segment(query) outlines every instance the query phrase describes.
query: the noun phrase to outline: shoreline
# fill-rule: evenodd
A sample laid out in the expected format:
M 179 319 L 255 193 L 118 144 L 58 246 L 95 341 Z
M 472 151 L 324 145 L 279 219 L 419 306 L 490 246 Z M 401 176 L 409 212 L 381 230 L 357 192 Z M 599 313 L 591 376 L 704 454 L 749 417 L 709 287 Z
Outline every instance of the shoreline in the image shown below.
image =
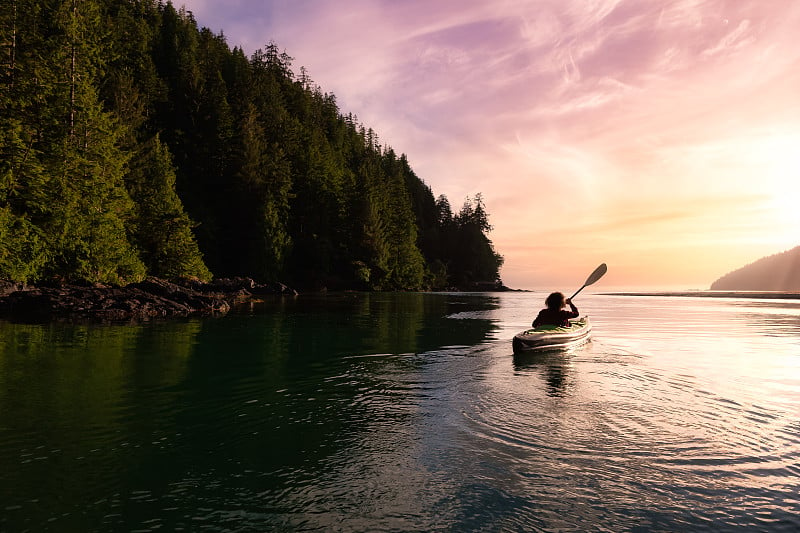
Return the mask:
M 194 316 L 223 316 L 235 308 L 273 296 L 300 296 L 300 291 L 278 282 L 261 284 L 248 277 L 218 278 L 209 282 L 187 279 L 165 279 L 151 276 L 142 281 L 122 286 L 82 283 L 45 283 L 33 286 L 0 279 L 0 320 L 21 323 L 48 323 L 52 322 L 101 323 L 141 322 L 162 318 L 180 318 Z M 520 289 L 511 289 L 501 284 L 476 284 L 475 286 L 462 288 L 450 287 L 448 292 L 466 293 L 497 292 L 526 292 Z M 307 295 L 352 292 L 347 290 L 330 291 L 324 288 L 302 292 Z M 369 293 L 374 291 L 351 291 Z
M 629 292 L 619 292 L 597 293 L 606 296 L 639 296 L 662 297 L 692 297 L 715 298 L 737 298 L 760 299 L 796 299 L 800 300 L 800 292 L 778 291 L 653 291 Z
M 233 308 L 269 295 L 296 296 L 298 292 L 280 283 L 257 284 L 250 278 L 222 278 L 206 283 L 194 280 L 169 280 L 153 277 L 149 277 L 142 281 L 122 286 L 75 284 L 27 286 L 7 282 L 0 296 L 0 319 L 16 322 L 33 323 L 45 323 L 57 321 L 74 322 L 106 322 L 145 321 L 158 318 L 225 315 Z

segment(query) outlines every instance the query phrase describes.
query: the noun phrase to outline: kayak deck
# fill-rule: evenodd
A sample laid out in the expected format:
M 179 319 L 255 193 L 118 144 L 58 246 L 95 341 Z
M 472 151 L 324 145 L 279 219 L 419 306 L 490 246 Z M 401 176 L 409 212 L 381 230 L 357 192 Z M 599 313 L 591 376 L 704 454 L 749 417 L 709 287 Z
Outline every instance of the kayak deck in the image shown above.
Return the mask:
M 520 353 L 568 348 L 582 344 L 588 341 L 591 330 L 591 325 L 587 316 L 571 322 L 571 327 L 549 326 L 543 326 L 521 332 L 514 336 L 512 344 L 514 353 Z

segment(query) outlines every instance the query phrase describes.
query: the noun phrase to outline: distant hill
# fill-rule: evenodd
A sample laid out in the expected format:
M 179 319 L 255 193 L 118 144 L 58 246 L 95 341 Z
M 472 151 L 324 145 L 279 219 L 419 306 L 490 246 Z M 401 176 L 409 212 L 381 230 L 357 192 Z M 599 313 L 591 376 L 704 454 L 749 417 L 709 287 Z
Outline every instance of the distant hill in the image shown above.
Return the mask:
M 784 252 L 763 258 L 723 276 L 710 285 L 711 290 L 748 290 L 771 291 L 800 291 L 800 246 Z

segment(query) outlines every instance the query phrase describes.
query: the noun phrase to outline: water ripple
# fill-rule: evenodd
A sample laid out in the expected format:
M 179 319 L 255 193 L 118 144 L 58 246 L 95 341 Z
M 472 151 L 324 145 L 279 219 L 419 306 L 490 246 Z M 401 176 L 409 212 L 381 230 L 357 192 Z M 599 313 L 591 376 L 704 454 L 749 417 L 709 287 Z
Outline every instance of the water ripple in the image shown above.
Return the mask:
M 393 312 L 379 316 L 373 302 L 348 314 L 311 308 L 308 316 L 283 313 L 125 331 L 60 333 L 79 341 L 48 346 L 57 356 L 32 356 L 31 340 L 43 331 L 24 331 L 25 349 L 7 348 L 0 358 L 0 530 L 275 531 L 800 531 L 800 390 L 796 308 L 655 299 L 635 300 L 587 295 L 583 306 L 595 319 L 594 341 L 566 352 L 512 357 L 509 338 L 541 303 L 540 295 L 510 294 L 492 298 L 489 305 L 476 309 L 467 297 L 448 295 L 433 317 L 425 314 L 429 295 L 403 295 L 404 302 L 421 311 L 397 312 L 389 295 L 375 298 Z M 95 334 L 99 345 L 86 348 Z

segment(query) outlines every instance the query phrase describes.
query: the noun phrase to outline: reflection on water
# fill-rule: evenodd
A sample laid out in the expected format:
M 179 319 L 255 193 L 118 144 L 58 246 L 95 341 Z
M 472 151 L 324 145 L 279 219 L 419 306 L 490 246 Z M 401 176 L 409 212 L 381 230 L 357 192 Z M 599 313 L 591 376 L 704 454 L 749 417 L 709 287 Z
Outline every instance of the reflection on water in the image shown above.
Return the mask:
M 523 375 L 527 372 L 536 371 L 545 382 L 548 395 L 553 396 L 563 396 L 568 385 L 570 358 L 570 354 L 576 350 L 574 349 L 559 351 L 553 351 L 541 353 L 531 353 L 513 354 L 514 367 L 518 375 Z
M 800 302 L 581 295 L 581 311 L 592 316 L 593 341 L 569 351 L 512 356 L 510 337 L 528 325 L 541 304 L 542 294 L 495 295 L 411 294 L 346 294 L 274 300 L 222 319 L 176 321 L 135 326 L 0 325 L 0 530 L 209 530 L 363 531 L 498 530 L 750 530 L 795 531 L 800 527 Z

